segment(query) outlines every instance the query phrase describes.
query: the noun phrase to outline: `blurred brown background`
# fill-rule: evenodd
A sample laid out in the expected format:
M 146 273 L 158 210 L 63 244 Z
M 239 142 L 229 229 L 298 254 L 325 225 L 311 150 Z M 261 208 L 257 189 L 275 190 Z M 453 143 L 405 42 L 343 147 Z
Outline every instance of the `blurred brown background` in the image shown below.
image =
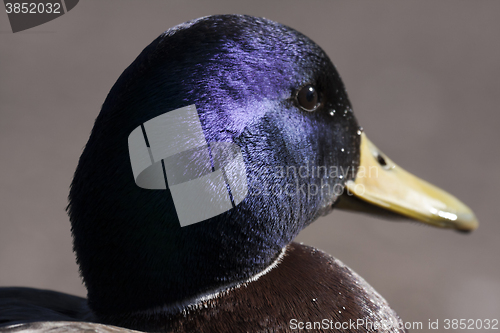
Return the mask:
M 401 166 L 456 195 L 475 211 L 482 225 L 470 236 L 410 223 L 378 220 L 367 216 L 336 212 L 319 220 L 302 232 L 298 240 L 319 248 L 337 257 L 361 275 L 381 293 L 405 321 L 422 321 L 427 328 L 428 320 L 461 319 L 500 319 L 500 224 L 498 220 L 500 112 L 500 1 L 248 1 L 237 3 L 230 1 L 107 1 L 87 0 L 81 2 L 69 13 L 53 21 L 21 33 L 12 34 L 5 12 L 0 15 L 0 286 L 29 286 L 85 295 L 71 248 L 70 226 L 65 210 L 69 185 L 80 154 L 107 93 L 120 74 L 146 46 L 163 31 L 181 22 L 209 14 L 240 13 L 266 17 L 290 26 L 307 35 L 325 49 L 343 77 L 359 121 L 373 142 Z

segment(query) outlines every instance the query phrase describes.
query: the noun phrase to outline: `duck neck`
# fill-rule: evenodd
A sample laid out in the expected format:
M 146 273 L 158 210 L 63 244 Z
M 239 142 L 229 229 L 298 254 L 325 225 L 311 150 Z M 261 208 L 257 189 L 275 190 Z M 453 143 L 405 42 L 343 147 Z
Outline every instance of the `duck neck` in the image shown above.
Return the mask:
M 288 247 L 287 246 L 282 248 L 277 258 L 269 265 L 259 272 L 242 281 L 234 281 L 225 285 L 203 293 L 172 303 L 159 306 L 144 310 L 135 311 L 129 314 L 137 317 L 165 315 L 174 315 L 185 311 L 199 309 L 203 307 L 210 301 L 223 296 L 230 292 L 243 286 L 245 286 L 258 280 L 274 269 L 280 264 L 284 257 Z
M 109 233 L 98 233 L 93 235 L 91 243 L 79 237 L 75 239 L 75 247 L 84 280 L 88 290 L 88 298 L 90 307 L 99 318 L 104 320 L 123 313 L 148 313 L 153 312 L 178 313 L 188 308 L 193 307 L 232 289 L 260 278 L 278 264 L 283 256 L 284 249 L 291 240 L 275 239 L 264 237 L 258 240 L 246 233 L 244 228 L 226 224 L 223 231 L 207 222 L 206 227 L 191 228 L 180 228 L 178 233 L 163 227 L 161 223 L 150 225 L 143 220 L 141 228 L 123 228 L 113 231 L 113 237 L 109 237 Z M 148 230 L 146 235 L 143 230 Z

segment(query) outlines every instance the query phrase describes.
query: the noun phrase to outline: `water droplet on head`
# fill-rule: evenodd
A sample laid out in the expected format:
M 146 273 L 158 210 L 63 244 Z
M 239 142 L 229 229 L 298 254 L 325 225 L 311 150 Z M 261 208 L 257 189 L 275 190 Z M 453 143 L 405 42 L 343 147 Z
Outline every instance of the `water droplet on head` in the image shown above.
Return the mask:
M 359 128 L 358 126 L 357 135 L 361 135 L 362 134 L 364 130 L 363 127 L 360 126 Z
M 332 116 L 334 116 L 336 111 L 337 110 L 333 109 L 331 110 L 330 110 L 329 114 Z
M 341 148 L 341 152 L 344 152 L 346 150 L 343 148 Z

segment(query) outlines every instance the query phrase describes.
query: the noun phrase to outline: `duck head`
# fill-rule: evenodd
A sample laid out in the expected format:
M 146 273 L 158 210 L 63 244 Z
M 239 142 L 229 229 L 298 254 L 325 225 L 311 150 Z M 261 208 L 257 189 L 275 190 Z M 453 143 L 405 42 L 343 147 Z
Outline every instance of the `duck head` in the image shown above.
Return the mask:
M 469 230 L 477 225 L 472 212 L 451 196 L 405 173 L 398 176 L 399 169 L 366 138 L 355 119 L 345 88 L 332 62 L 320 47 L 299 32 L 278 23 L 249 16 L 223 15 L 203 18 L 182 24 L 167 31 L 154 40 L 121 75 L 107 96 L 79 162 L 71 188 L 69 209 L 75 249 L 91 307 L 100 316 L 159 308 L 178 309 L 207 295 L 252 279 L 276 262 L 283 250 L 301 230 L 321 215 L 328 214 L 349 188 L 357 199 L 341 201 L 344 208 L 375 207 L 438 226 Z M 213 143 L 227 143 L 236 148 L 234 154 L 239 160 L 239 180 L 243 179 L 243 191 L 232 189 L 226 168 L 224 190 L 230 201 L 230 209 L 203 220 L 182 225 L 179 203 L 186 212 L 204 210 L 187 197 L 176 197 L 168 174 L 169 162 L 175 170 L 192 169 L 206 151 L 211 169 L 198 177 L 218 171 Z M 146 138 L 153 136 L 152 120 L 187 108 L 193 111 L 207 145 L 187 155 L 176 155 L 168 162 L 166 156 L 150 157 L 159 175 L 166 176 L 163 188 L 138 184 L 132 133 L 138 134 L 145 152 L 159 146 Z M 169 117 L 162 130 L 173 133 L 164 144 L 175 148 L 185 144 L 183 120 L 173 123 Z M 374 166 L 380 177 L 361 176 L 361 169 Z M 413 198 L 409 203 L 401 199 L 401 195 Z M 418 208 L 423 201 L 427 206 Z

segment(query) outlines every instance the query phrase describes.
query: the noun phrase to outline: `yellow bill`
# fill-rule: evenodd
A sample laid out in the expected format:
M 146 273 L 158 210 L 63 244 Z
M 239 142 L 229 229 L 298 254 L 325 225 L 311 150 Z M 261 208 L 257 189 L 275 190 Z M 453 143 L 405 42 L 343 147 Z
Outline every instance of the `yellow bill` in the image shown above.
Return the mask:
M 478 221 L 471 209 L 451 194 L 411 174 L 395 164 L 388 158 L 362 133 L 361 138 L 360 167 L 354 181 L 349 181 L 346 185 L 347 192 L 342 197 L 337 207 L 343 209 L 362 211 L 379 215 L 397 215 L 405 217 L 438 227 L 455 229 L 461 231 L 472 231 L 478 227 Z

